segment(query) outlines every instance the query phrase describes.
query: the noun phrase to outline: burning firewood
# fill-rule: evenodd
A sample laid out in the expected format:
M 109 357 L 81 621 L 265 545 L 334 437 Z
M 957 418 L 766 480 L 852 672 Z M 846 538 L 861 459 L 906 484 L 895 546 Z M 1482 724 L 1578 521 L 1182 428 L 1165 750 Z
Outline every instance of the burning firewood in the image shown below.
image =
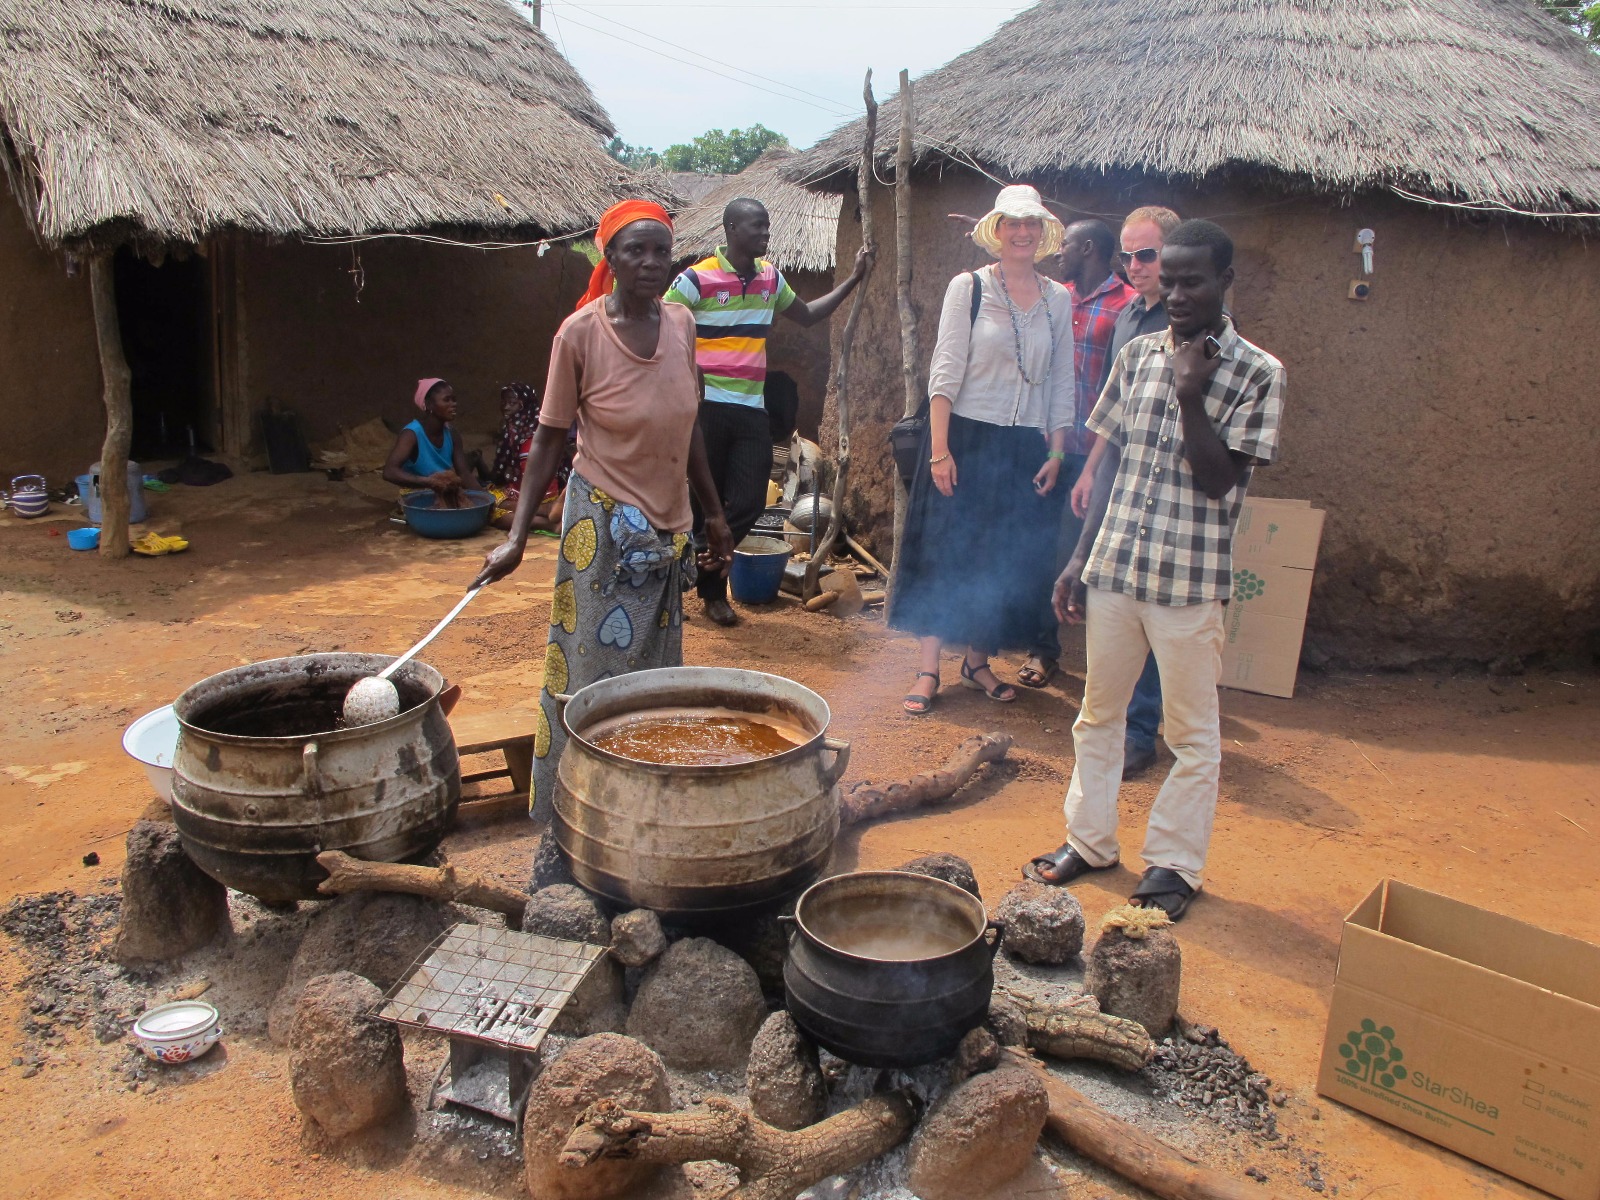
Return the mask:
M 528 898 L 526 893 L 491 876 L 457 868 L 448 864 L 436 868 L 405 864 L 370 862 L 356 859 L 339 851 L 327 851 L 318 855 L 317 860 L 330 876 L 317 887 L 323 895 L 336 895 L 359 891 L 381 891 L 407 893 L 447 902 L 455 901 L 505 914 L 519 923 Z
M 1050 1108 L 1045 1126 L 1080 1154 L 1164 1200 L 1283 1200 L 1280 1193 L 1255 1183 L 1244 1183 L 1193 1163 L 1153 1135 L 1103 1110 L 1023 1052 L 1011 1048 L 1007 1054 L 1036 1071 L 1046 1088 Z
M 966 738 L 942 768 L 916 775 L 908 781 L 893 783 L 880 787 L 868 781 L 855 783 L 842 790 L 840 808 L 840 825 L 845 827 L 931 805 L 947 799 L 965 785 L 981 765 L 1002 761 L 1012 746 L 1012 737 L 999 731 Z
M 909 1135 L 917 1118 L 917 1105 L 909 1092 L 899 1090 L 877 1094 L 823 1122 L 790 1133 L 767 1124 L 723 1096 L 708 1097 L 702 1110 L 670 1113 L 632 1112 L 612 1100 L 601 1100 L 583 1111 L 558 1160 L 566 1167 L 582 1168 L 602 1158 L 621 1158 L 665 1166 L 713 1159 L 739 1168 L 743 1183 L 723 1200 L 791 1200 L 814 1182 L 852 1170 L 894 1148 Z

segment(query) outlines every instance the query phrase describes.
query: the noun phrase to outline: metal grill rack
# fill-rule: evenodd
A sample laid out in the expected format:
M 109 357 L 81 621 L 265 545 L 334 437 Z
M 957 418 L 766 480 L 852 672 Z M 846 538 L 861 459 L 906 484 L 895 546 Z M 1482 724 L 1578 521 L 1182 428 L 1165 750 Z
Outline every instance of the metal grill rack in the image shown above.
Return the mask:
M 447 1035 L 451 1049 L 448 1084 L 435 1088 L 438 1098 L 515 1122 L 536 1068 L 538 1048 L 567 1003 L 606 950 L 598 946 L 474 924 L 456 924 L 426 949 L 403 981 L 391 989 L 377 1015 L 397 1024 Z

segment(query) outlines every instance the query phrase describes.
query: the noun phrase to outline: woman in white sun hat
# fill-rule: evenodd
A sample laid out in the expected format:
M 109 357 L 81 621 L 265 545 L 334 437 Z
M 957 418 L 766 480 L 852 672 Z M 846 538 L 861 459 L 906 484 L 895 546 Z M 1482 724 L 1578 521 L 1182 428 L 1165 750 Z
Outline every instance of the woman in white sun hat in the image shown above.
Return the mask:
M 961 682 L 999 702 L 1015 701 L 1016 690 L 995 677 L 988 658 L 999 649 L 1031 647 L 1049 601 L 1065 489 L 1057 486 L 1066 435 L 1074 423 L 1074 340 L 1068 290 L 1039 273 L 1034 264 L 1058 251 L 1064 229 L 1031 186 L 1006 186 L 972 232 L 972 241 L 999 261 L 955 277 L 947 287 L 929 379 L 928 443 L 913 479 L 888 619 L 890 625 L 920 637 L 918 675 L 903 707 L 914 716 L 930 712 L 937 694 L 941 646 L 964 646 Z

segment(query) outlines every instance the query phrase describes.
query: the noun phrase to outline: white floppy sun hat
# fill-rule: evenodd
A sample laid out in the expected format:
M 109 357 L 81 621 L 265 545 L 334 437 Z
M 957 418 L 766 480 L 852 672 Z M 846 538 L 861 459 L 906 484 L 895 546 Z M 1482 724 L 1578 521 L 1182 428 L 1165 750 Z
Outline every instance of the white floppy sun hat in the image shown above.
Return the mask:
M 998 228 L 1001 219 L 1038 220 L 1042 223 L 1042 236 L 1034 257 L 1036 262 L 1058 252 L 1064 240 L 1064 228 L 1059 219 L 1044 206 L 1037 190 L 1029 185 L 1010 185 L 1001 189 L 990 212 L 978 221 L 971 235 L 973 242 L 997 258 L 1002 254 Z

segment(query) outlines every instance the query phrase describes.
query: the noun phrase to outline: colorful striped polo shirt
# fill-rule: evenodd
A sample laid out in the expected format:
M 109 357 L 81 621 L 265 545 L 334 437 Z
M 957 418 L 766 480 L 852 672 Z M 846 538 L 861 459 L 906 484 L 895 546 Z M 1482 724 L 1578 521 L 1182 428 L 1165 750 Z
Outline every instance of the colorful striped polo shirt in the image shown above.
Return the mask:
M 686 268 L 667 291 L 664 299 L 684 305 L 693 312 L 697 328 L 696 360 L 705 378 L 705 400 L 762 408 L 767 366 L 766 341 L 773 319 L 796 299 L 796 294 L 781 274 L 769 261 L 758 258 L 754 277 L 742 279 L 726 258 L 725 247 L 719 247 L 717 253 Z

